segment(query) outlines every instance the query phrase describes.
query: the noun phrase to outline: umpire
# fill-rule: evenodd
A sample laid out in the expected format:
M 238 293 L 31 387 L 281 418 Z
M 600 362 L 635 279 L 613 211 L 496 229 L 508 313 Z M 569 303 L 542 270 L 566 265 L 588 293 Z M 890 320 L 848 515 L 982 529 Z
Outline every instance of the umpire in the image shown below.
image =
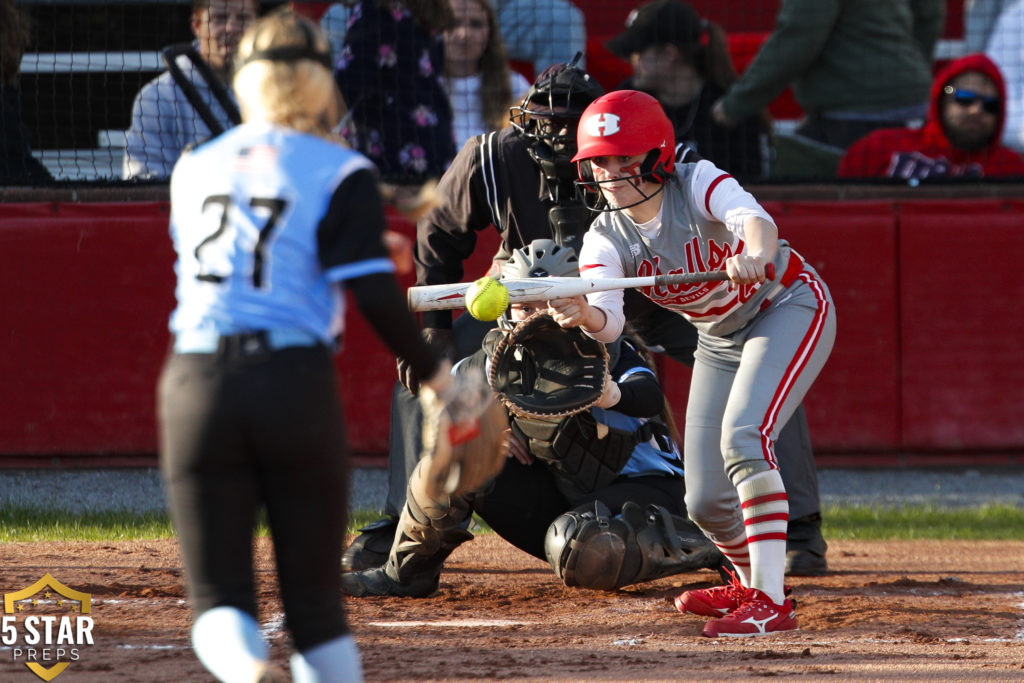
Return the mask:
M 586 106 L 605 92 L 601 86 L 577 65 L 575 60 L 551 67 L 539 75 L 519 106 L 511 107 L 511 127 L 468 140 L 442 178 L 437 189 L 443 200 L 417 226 L 416 263 L 417 285 L 447 284 L 464 280 L 463 264 L 476 248 L 477 234 L 493 225 L 501 234 L 501 245 L 494 257 L 493 275 L 512 252 L 536 239 L 548 238 L 577 250 L 593 216 L 578 197 L 574 183 L 579 174 L 571 160 L 576 150 L 576 125 Z M 801 576 L 823 575 L 827 572 L 826 545 L 820 530 L 821 519 L 817 476 L 804 409 L 800 406 L 782 431 L 775 448 L 792 509 L 787 542 L 787 574 Z M 384 509 L 385 517 L 367 526 L 343 555 L 342 567 L 350 571 L 382 566 L 387 559 L 406 494 L 406 486 L 420 453 L 416 383 L 400 360 L 399 371 L 402 385 L 396 384 L 391 409 L 388 495 Z M 626 290 L 626 318 L 645 344 L 692 368 L 697 330 L 680 316 L 660 308 L 634 290 Z M 424 334 L 427 341 L 458 360 L 476 352 L 489 325 L 463 314 L 454 323 L 448 310 L 423 313 Z M 684 150 L 685 162 L 697 161 L 692 151 Z

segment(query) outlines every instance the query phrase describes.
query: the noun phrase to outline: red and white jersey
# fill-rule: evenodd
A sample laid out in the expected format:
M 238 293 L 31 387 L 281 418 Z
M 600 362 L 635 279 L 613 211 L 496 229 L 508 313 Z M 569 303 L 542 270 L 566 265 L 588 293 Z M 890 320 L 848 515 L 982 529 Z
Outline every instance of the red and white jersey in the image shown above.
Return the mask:
M 773 219 L 736 180 L 710 162 L 702 160 L 694 164 L 679 164 L 673 177 L 664 185 L 662 206 L 655 218 L 644 224 L 636 224 L 624 211 L 604 212 L 594 222 L 584 237 L 580 258 L 581 276 L 585 278 L 611 278 L 706 272 L 724 269 L 726 259 L 744 250 L 744 222 L 751 217 L 760 217 L 774 224 Z M 642 293 L 659 305 L 684 315 L 701 331 L 718 336 L 729 334 L 743 327 L 783 285 L 778 280 L 739 286 L 723 281 L 641 289 Z M 603 309 L 608 317 L 607 326 L 593 336 L 601 341 L 617 338 L 624 322 L 622 289 L 588 294 L 588 303 Z M 774 264 L 777 274 L 785 273 L 791 253 L 787 242 L 780 239 Z

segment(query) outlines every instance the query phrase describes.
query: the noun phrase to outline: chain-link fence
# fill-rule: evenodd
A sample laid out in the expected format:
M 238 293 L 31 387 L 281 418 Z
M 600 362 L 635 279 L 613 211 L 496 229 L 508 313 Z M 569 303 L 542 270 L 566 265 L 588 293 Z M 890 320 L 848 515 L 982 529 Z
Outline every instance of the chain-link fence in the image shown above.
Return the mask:
M 410 0 L 404 4 L 348 1 L 344 3 L 304 2 L 292 6 L 320 22 L 330 40 L 337 78 L 351 113 L 340 131 L 387 170 L 386 147 L 393 150 L 401 168 L 435 175 L 468 135 L 507 123 L 507 106 L 514 104 L 538 72 L 581 51 L 587 71 L 608 90 L 629 87 L 650 91 L 661 101 L 681 143 L 746 181 L 785 182 L 867 178 L 910 180 L 1024 176 L 1024 78 L 1020 44 L 1024 37 L 1024 0 L 702 0 L 641 3 L 622 0 L 489 0 L 453 0 L 454 20 L 438 8 L 443 0 Z M 250 18 L 274 7 L 249 0 L 75 0 L 0 0 L 4 4 L 2 72 L 2 186 L 165 182 L 185 144 L 201 142 L 238 121 L 229 87 L 230 51 Z M 419 83 L 403 76 L 427 76 L 448 101 L 416 110 L 417 117 L 441 128 L 440 166 L 431 167 L 406 141 L 388 138 L 406 129 L 376 124 L 404 106 L 403 95 L 429 96 Z M 509 71 L 474 53 L 474 39 L 493 44 L 492 27 L 502 38 Z M 967 58 L 988 51 L 995 63 Z M 864 139 L 876 129 L 890 129 L 890 134 Z M 369 93 L 395 88 L 376 101 Z M 393 78 L 388 68 L 406 69 Z

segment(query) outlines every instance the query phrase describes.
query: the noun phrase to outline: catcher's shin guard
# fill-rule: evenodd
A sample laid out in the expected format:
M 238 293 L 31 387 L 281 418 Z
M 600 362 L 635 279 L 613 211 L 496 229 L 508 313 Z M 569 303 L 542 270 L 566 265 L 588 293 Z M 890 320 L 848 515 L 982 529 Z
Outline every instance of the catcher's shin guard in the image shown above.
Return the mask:
M 414 471 L 408 488 L 407 499 L 401 514 L 388 561 L 382 568 L 347 573 L 342 576 L 342 588 L 345 593 L 357 597 L 371 595 L 417 597 L 428 597 L 437 590 L 443 563 L 455 548 L 474 537 L 461 526 L 472 515 L 467 496 L 446 497 L 444 502 L 426 498 L 422 493 L 423 469 L 422 462 Z
M 625 502 L 620 515 L 613 517 L 606 505 L 597 500 L 593 509 L 571 511 L 560 516 L 550 525 L 545 540 L 545 553 L 553 569 L 566 585 L 605 590 L 612 590 L 637 583 L 704 568 L 717 569 L 723 561 L 721 553 L 691 521 L 670 514 L 665 508 L 652 504 L 644 508 L 633 502 Z

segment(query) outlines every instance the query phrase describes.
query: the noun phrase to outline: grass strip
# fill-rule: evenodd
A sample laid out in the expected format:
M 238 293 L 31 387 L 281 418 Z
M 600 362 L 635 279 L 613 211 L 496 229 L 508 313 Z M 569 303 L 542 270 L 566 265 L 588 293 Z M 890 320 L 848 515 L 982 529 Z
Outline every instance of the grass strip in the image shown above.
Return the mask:
M 954 508 L 931 505 L 912 505 L 893 507 L 847 506 L 826 506 L 822 513 L 823 521 L 823 534 L 827 539 L 846 540 L 908 540 L 921 539 L 944 540 L 1024 540 L 1024 508 L 1006 504 L 988 504 L 983 506 Z
M 892 507 L 850 506 L 826 506 L 823 512 L 823 534 L 828 540 L 1024 540 L 1024 508 L 1002 504 L 952 508 L 927 505 L 912 505 Z M 162 512 L 140 513 L 125 511 L 78 513 L 34 508 L 0 507 L 0 542 L 100 541 L 143 540 L 173 537 L 174 531 L 168 515 Z M 353 534 L 362 526 L 379 518 L 380 512 L 373 510 L 356 510 L 349 516 L 348 531 Z M 477 533 L 490 533 L 488 527 L 477 518 L 472 530 Z M 266 535 L 268 530 L 265 522 L 259 521 L 257 534 Z

